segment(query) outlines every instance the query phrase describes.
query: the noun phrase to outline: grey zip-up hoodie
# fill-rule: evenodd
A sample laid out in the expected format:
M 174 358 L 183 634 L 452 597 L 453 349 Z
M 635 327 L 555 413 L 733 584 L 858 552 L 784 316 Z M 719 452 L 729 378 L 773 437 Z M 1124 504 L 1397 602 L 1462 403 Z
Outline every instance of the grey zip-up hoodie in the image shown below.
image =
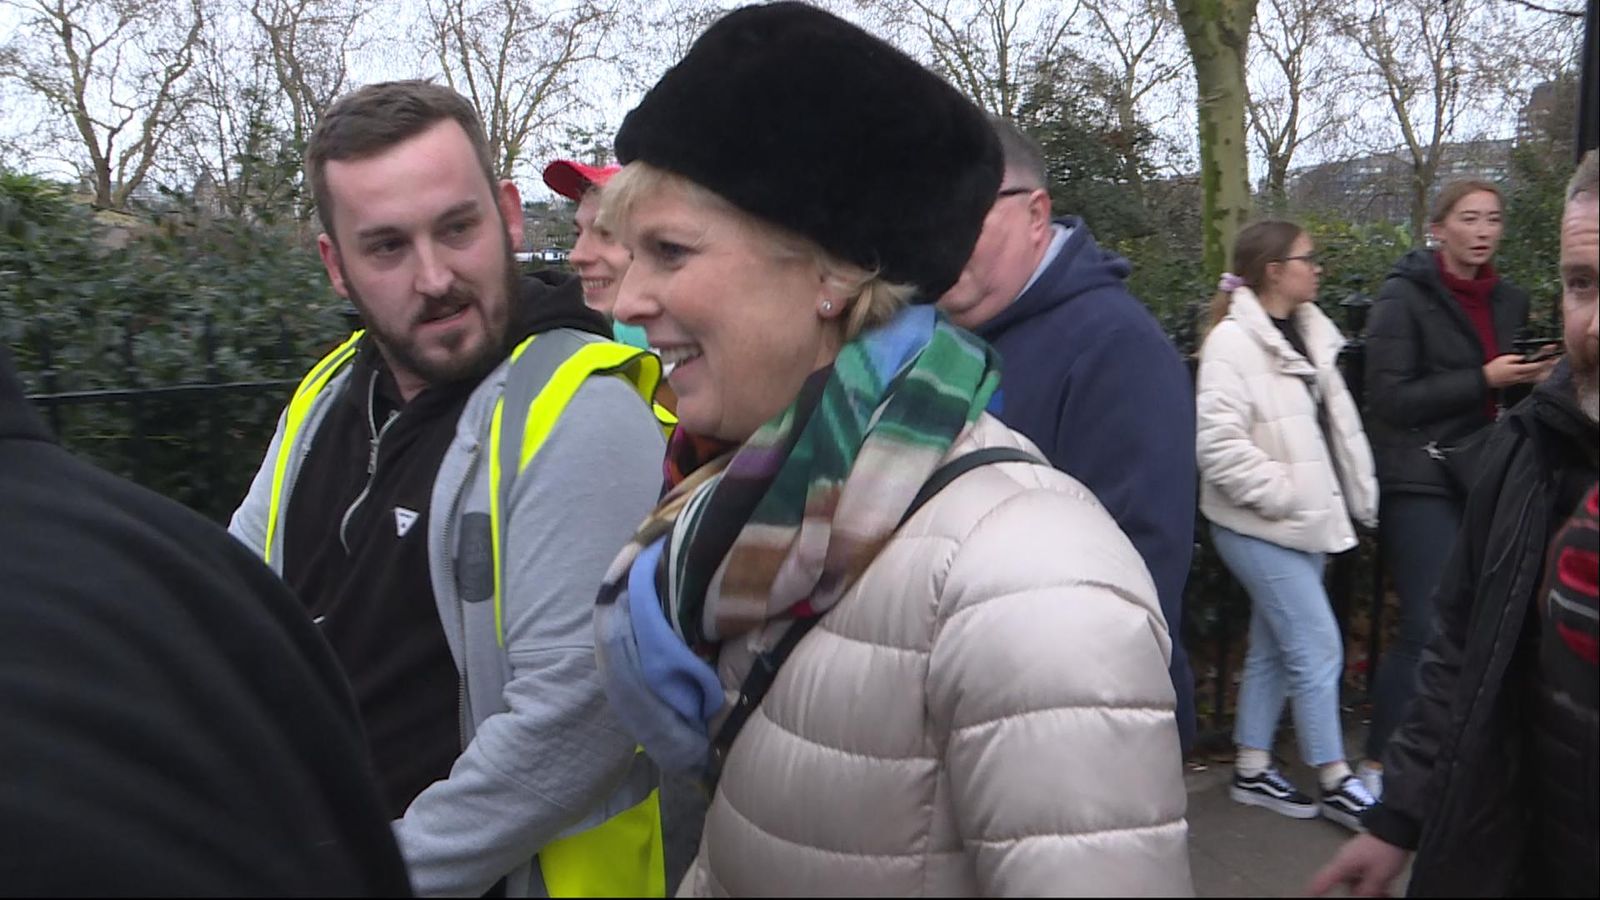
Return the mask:
M 649 407 L 621 378 L 592 377 L 577 391 L 539 451 L 515 481 L 502 519 L 505 529 L 504 647 L 495 628 L 492 582 L 482 577 L 489 539 L 486 444 L 493 407 L 504 390 L 509 366 L 503 362 L 471 394 L 436 479 L 430 506 L 428 548 L 432 586 L 444 631 L 462 678 L 462 752 L 447 778 L 424 789 L 393 827 L 418 895 L 480 896 L 504 876 L 510 897 L 545 894 L 535 855 L 552 840 L 588 829 L 641 801 L 657 776 L 608 709 L 593 655 L 592 607 L 604 570 L 656 502 L 665 440 Z M 263 464 L 228 530 L 258 554 L 264 551 L 273 472 L 285 430 L 282 416 Z M 348 383 L 348 368 L 320 392 L 292 448 L 283 484 L 285 498 L 292 493 L 300 465 L 332 401 Z M 269 557 L 280 575 L 283 555 L 281 526 Z

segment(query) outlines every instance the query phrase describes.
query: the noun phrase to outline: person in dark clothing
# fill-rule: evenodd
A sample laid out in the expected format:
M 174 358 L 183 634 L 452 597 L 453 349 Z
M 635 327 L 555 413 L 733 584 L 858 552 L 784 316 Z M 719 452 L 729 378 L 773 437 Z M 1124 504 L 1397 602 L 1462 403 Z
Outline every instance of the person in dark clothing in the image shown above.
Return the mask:
M 1564 520 L 1581 506 L 1600 472 L 1600 260 L 1600 179 L 1592 150 L 1571 183 L 1561 226 L 1564 340 L 1568 356 L 1531 395 L 1502 418 L 1484 447 L 1480 474 L 1468 497 L 1461 532 L 1440 581 L 1437 599 L 1438 630 L 1424 652 L 1415 701 L 1384 752 L 1386 795 L 1362 820 L 1370 833 L 1352 839 L 1309 885 L 1317 895 L 1343 883 L 1362 896 L 1386 892 L 1403 868 L 1410 850 L 1417 852 L 1407 893 L 1416 896 L 1596 896 L 1600 857 L 1597 733 L 1592 701 L 1595 685 L 1592 632 L 1587 644 L 1565 618 L 1552 620 L 1553 596 L 1586 566 L 1591 585 L 1594 557 L 1566 556 Z M 1592 627 L 1593 609 L 1569 604 Z M 1572 584 L 1581 594 L 1585 577 L 1575 577 Z M 1589 655 L 1574 665 L 1567 653 Z
M 1003 358 L 1003 381 L 988 410 L 1035 443 L 1054 467 L 1078 479 L 1094 493 L 1136 547 L 1152 575 L 1173 642 L 1170 668 L 1181 740 L 1185 753 L 1193 745 L 1195 726 L 1193 677 L 1181 636 L 1182 597 L 1193 553 L 1196 504 L 1193 389 L 1186 365 L 1149 311 L 1129 293 L 1125 281 L 1131 270 L 1126 260 L 1100 249 L 1083 220 L 1069 215 L 1052 220 L 1043 156 L 1037 145 L 1010 122 L 992 118 L 1005 157 L 1004 179 L 976 246 L 956 285 L 938 303 L 954 322 L 986 339 Z
M 1416 688 L 1416 669 L 1432 625 L 1431 598 L 1461 519 L 1462 506 L 1479 443 L 1510 393 L 1546 378 L 1556 360 L 1528 363 L 1512 349 L 1529 316 L 1528 295 L 1499 276 L 1490 261 L 1503 233 L 1500 189 L 1483 181 L 1456 181 L 1441 189 L 1430 215 L 1430 238 L 1436 249 L 1416 250 L 1401 258 L 1382 287 L 1370 317 L 1366 348 L 1367 425 L 1376 458 L 1382 495 L 1379 537 L 1401 607 L 1397 640 L 1380 661 L 1375 679 L 1375 706 L 1363 764 L 1357 769 L 1369 791 L 1381 797 L 1381 752 Z
M 221 530 L 188 509 L 74 458 L 55 443 L 22 394 L 8 354 L 0 347 L 0 641 L 0 892 L 9 895 L 410 895 L 410 886 L 382 805 L 352 698 L 334 657 L 282 582 Z

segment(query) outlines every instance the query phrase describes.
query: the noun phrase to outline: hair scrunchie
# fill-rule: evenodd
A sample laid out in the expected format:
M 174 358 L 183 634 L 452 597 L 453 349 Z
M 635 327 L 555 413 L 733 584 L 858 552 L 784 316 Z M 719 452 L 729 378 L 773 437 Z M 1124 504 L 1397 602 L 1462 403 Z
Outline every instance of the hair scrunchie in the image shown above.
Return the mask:
M 1230 272 L 1224 272 L 1218 284 L 1218 290 L 1224 293 L 1231 293 L 1241 287 L 1246 286 L 1246 282 L 1241 277 Z

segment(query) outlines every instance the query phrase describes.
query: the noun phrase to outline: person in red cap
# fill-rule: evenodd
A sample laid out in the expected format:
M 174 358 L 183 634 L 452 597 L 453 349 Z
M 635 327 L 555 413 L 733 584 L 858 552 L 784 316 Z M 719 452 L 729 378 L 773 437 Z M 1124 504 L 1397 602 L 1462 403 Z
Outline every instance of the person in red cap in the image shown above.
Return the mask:
M 563 159 L 550 162 L 542 173 L 545 183 L 552 191 L 578 203 L 575 219 L 578 235 L 568 260 L 580 277 L 586 304 L 612 320 L 614 339 L 631 346 L 648 349 L 643 328 L 616 321 L 612 316 L 619 285 L 630 263 L 630 255 L 608 230 L 596 226 L 595 219 L 599 209 L 599 188 L 621 169 L 616 165 L 598 167 Z

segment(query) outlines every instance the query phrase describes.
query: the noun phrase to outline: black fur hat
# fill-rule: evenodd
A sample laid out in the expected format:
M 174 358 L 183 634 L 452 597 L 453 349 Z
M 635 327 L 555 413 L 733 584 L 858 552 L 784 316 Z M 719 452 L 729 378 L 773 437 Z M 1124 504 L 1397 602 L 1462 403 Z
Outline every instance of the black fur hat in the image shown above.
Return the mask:
M 643 161 L 707 187 L 746 212 L 804 235 L 841 258 L 878 271 L 890 281 L 915 284 L 929 303 L 953 285 L 970 255 L 1000 183 L 1003 159 L 993 130 L 982 112 L 949 84 L 885 42 L 828 13 L 797 1 L 735 9 L 711 26 L 626 117 L 615 139 L 620 162 Z

